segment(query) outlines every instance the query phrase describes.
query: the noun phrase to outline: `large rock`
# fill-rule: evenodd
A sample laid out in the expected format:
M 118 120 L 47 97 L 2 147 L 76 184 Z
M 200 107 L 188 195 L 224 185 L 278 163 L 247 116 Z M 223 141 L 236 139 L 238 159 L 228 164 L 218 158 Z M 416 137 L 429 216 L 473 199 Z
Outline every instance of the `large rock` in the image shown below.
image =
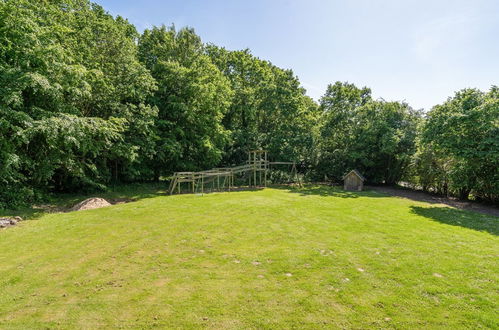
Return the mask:
M 109 202 L 102 198 L 98 198 L 94 197 L 95 198 L 89 198 L 75 205 L 71 210 L 74 211 L 84 210 L 100 208 L 109 206 L 111 205 Z

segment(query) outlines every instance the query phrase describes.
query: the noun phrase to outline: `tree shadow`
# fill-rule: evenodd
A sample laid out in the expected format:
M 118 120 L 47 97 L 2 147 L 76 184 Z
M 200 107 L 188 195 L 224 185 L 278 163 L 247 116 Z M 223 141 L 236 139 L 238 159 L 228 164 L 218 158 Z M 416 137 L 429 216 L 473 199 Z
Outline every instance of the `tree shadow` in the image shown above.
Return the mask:
M 470 211 L 465 211 L 448 207 L 429 207 L 411 206 L 411 212 L 438 222 L 450 225 L 463 227 L 492 234 L 497 236 L 499 233 L 499 219 L 494 216 L 482 214 Z
M 182 187 L 179 193 L 176 189 L 172 194 L 166 193 L 164 194 L 169 196 L 184 195 L 207 195 L 217 193 L 226 193 L 245 192 L 249 192 L 260 191 L 264 189 L 264 187 L 255 187 L 241 186 L 231 187 L 230 191 L 228 188 L 219 189 L 213 188 L 205 188 L 202 192 L 197 190 L 193 193 L 192 188 L 188 188 Z
M 489 215 L 499 216 L 499 208 L 489 205 L 473 201 L 463 201 L 455 198 L 442 196 L 412 189 L 406 187 L 390 186 L 368 186 L 365 188 L 390 196 L 409 199 L 415 201 L 420 201 L 435 204 L 444 204 L 459 209 L 473 211 Z
M 156 183 L 140 183 L 126 184 L 114 186 L 105 191 L 88 192 L 80 193 L 64 193 L 50 194 L 45 202 L 27 207 L 13 210 L 9 209 L 4 210 L 0 210 L 0 217 L 8 217 L 19 216 L 26 220 L 34 220 L 38 219 L 44 215 L 50 213 L 67 212 L 76 204 L 90 197 L 98 197 L 106 199 L 112 204 L 118 204 L 136 201 L 147 198 L 150 198 L 167 194 L 167 183 L 162 182 Z
M 40 207 L 25 207 L 27 208 L 23 208 L 14 210 L 4 209 L 6 210 L 0 210 L 0 217 L 10 217 L 19 216 L 23 218 L 21 219 L 27 220 L 31 220 L 40 218 L 40 217 L 46 213 L 47 213 L 46 210 Z
M 371 191 L 344 191 L 341 187 L 337 186 L 331 186 L 320 184 L 319 185 L 315 184 L 314 185 L 305 185 L 301 187 L 296 186 L 284 185 L 272 185 L 271 188 L 277 189 L 286 190 L 291 193 L 296 193 L 302 196 L 307 196 L 314 195 L 326 197 L 354 198 L 365 197 L 373 197 L 378 198 L 387 196 Z

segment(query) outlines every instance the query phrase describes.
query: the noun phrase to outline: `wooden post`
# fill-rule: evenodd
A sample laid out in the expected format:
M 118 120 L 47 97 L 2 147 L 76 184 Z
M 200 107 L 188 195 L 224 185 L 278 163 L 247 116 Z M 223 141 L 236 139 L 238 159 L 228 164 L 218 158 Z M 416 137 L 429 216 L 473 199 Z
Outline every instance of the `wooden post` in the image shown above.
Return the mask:
M 264 156 L 265 161 L 264 178 L 264 187 L 268 186 L 267 185 L 267 170 L 268 166 L 267 151 L 265 151 Z
M 253 152 L 249 151 L 248 156 L 248 187 L 251 187 L 251 179 L 252 175 L 251 171 L 252 157 L 252 153 Z
M 254 179 L 253 182 L 255 188 L 257 186 L 256 173 L 256 153 L 257 155 L 256 151 L 254 154 L 253 161 L 253 175 Z
M 262 161 L 260 158 L 259 167 L 259 185 L 261 188 L 262 184 L 262 174 L 263 166 Z
M 201 185 L 201 194 L 205 193 L 204 192 L 204 174 L 201 174 L 201 182 L 202 180 Z

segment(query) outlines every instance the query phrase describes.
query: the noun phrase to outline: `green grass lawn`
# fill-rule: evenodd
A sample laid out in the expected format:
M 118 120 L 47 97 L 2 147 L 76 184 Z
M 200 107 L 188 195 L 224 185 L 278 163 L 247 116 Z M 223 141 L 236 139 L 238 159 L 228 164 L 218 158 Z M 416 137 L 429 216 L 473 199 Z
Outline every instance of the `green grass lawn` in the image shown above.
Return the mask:
M 495 217 L 368 192 L 352 193 L 325 187 L 312 186 L 302 189 L 279 189 L 198 195 L 163 196 L 134 193 L 138 201 L 100 209 L 67 213 L 39 214 L 15 227 L 0 231 L 0 328 L 107 328 L 111 327 L 254 328 L 456 328 L 499 327 L 496 313 L 499 302 L 499 219 Z

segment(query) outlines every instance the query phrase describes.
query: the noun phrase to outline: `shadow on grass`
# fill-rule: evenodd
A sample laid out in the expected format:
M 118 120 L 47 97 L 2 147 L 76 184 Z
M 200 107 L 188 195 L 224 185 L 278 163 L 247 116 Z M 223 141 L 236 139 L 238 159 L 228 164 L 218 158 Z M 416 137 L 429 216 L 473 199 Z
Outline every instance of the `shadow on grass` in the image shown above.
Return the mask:
M 13 210 L 5 209 L 7 210 L 0 210 L 0 217 L 10 217 L 19 216 L 23 218 L 24 220 L 37 219 L 47 212 L 46 210 L 40 207 L 38 207 L 32 206 L 34 207 L 29 207 Z
M 477 213 L 469 211 L 465 211 L 448 207 L 429 207 L 411 206 L 411 212 L 438 222 L 450 225 L 463 227 L 479 231 L 484 231 L 495 235 L 499 235 L 499 219 L 496 217 Z
M 180 194 L 176 189 L 171 195 L 168 193 L 164 193 L 167 195 L 173 196 L 180 195 L 206 195 L 214 193 L 237 192 L 249 192 L 260 191 L 264 189 L 263 187 L 252 187 L 242 186 L 238 186 L 236 187 L 232 187 L 230 191 L 226 188 L 221 189 L 211 188 L 205 188 L 202 192 L 198 190 L 196 190 L 193 194 L 192 189 L 191 189 L 183 187 L 180 192 Z
M 143 199 L 150 198 L 167 194 L 168 183 L 162 182 L 157 183 L 136 183 L 111 187 L 106 191 L 82 193 L 66 193 L 52 194 L 47 197 L 47 201 L 30 207 L 13 210 L 0 210 L 0 217 L 20 216 L 25 220 L 35 220 L 48 213 L 61 212 L 66 212 L 77 203 L 91 197 L 98 197 L 106 199 L 112 204 L 126 203 Z
M 345 191 L 340 187 L 324 185 L 319 185 L 316 184 L 312 185 L 305 185 L 302 187 L 286 185 L 274 185 L 270 187 L 277 189 L 287 190 L 291 193 L 296 193 L 302 196 L 306 196 L 313 195 L 346 198 L 371 197 L 385 197 L 387 196 L 371 191 Z

